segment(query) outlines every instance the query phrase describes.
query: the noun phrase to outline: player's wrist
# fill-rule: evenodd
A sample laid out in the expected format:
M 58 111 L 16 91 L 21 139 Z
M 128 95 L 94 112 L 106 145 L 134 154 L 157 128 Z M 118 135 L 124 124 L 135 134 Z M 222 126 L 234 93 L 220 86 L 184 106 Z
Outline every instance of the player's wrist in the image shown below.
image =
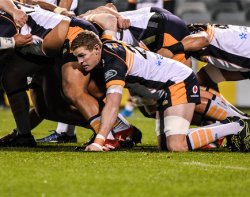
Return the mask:
M 185 49 L 184 51 L 184 47 L 182 43 L 183 42 L 179 42 L 177 43 L 167 47 L 167 49 L 171 51 L 174 55 L 180 53 L 184 53 Z
M 95 139 L 94 143 L 99 144 L 101 146 L 103 146 L 105 142 L 106 139 L 105 136 L 104 136 L 101 134 L 97 134 Z
M 104 147 L 99 144 L 94 142 L 94 143 L 91 144 L 91 146 L 93 146 L 97 148 L 101 151 L 104 151 L 103 148 Z
M 68 10 L 65 8 L 59 7 L 57 7 L 52 11 L 58 14 L 62 14 L 64 12 Z
M 0 37 L 0 49 L 4 49 L 15 48 L 15 41 L 14 37 L 8 38 L 4 37 Z

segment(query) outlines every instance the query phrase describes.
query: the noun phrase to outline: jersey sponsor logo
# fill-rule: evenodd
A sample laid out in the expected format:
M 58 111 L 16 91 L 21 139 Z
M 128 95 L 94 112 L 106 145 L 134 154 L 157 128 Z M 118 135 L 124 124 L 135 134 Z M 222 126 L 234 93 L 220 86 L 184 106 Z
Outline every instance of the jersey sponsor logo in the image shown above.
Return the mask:
M 157 59 L 156 66 L 161 66 L 163 57 L 162 56 L 157 54 Z
M 198 88 L 195 84 L 192 89 L 193 93 L 196 94 L 197 94 L 198 90 Z
M 247 39 L 247 34 L 242 32 L 243 33 L 239 34 L 240 39 Z
M 113 77 L 117 75 L 117 71 L 115 70 L 110 70 L 106 72 L 105 73 L 105 80 L 107 81 Z

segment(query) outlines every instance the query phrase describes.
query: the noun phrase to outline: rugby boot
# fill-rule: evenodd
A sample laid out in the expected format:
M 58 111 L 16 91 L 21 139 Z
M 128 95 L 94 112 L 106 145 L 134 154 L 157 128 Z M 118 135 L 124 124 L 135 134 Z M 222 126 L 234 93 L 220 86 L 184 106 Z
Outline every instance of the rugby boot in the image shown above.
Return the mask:
M 58 133 L 55 131 L 51 131 L 49 132 L 53 132 L 53 133 L 43 138 L 35 140 L 40 143 L 40 142 L 43 143 L 73 143 L 77 142 L 77 139 L 76 135 L 70 136 L 65 133 Z
M 36 142 L 32 134 L 24 134 L 20 135 L 16 130 L 13 130 L 13 132 L 5 136 L 0 139 L 0 146 L 3 147 L 36 147 Z

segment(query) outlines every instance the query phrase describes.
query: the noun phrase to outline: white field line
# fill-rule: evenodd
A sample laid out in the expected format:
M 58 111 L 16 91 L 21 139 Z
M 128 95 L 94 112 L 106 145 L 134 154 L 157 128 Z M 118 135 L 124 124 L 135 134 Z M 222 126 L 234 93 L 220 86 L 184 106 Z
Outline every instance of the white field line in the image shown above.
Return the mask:
M 221 165 L 209 164 L 198 162 L 193 161 L 191 162 L 183 162 L 184 165 L 188 165 L 199 166 L 204 167 L 219 168 L 229 169 L 236 170 L 248 170 L 250 169 L 246 167 L 232 166 L 227 166 Z

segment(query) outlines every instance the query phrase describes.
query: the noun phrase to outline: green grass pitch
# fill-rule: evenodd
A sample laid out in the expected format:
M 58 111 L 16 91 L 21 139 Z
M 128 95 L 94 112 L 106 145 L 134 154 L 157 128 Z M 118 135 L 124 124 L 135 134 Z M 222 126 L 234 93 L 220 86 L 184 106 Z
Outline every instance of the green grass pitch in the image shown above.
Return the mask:
M 154 131 L 154 121 L 149 119 L 143 118 L 141 114 L 136 113 L 136 115 L 128 120 L 143 131 L 143 139 L 141 144 L 131 150 L 122 150 L 114 152 L 100 153 L 78 152 L 74 151 L 74 147 L 78 146 L 90 136 L 91 132 L 78 127 L 77 131 L 78 143 L 72 144 L 41 144 L 36 148 L 0 148 L 0 197 L 7 197 L 12 196 L 15 197 L 48 197 L 52 196 L 65 197 L 73 196 L 80 197 L 135 197 L 192 196 L 250 196 L 250 153 L 234 153 L 223 149 L 210 151 L 196 151 L 185 153 L 180 153 L 158 152 L 156 146 L 156 139 Z M 14 127 L 14 123 L 10 110 L 0 111 L 0 135 L 2 136 L 10 132 Z M 40 126 L 33 131 L 35 138 L 39 138 L 47 135 L 49 130 L 56 128 L 56 123 L 48 121 L 44 121 Z

